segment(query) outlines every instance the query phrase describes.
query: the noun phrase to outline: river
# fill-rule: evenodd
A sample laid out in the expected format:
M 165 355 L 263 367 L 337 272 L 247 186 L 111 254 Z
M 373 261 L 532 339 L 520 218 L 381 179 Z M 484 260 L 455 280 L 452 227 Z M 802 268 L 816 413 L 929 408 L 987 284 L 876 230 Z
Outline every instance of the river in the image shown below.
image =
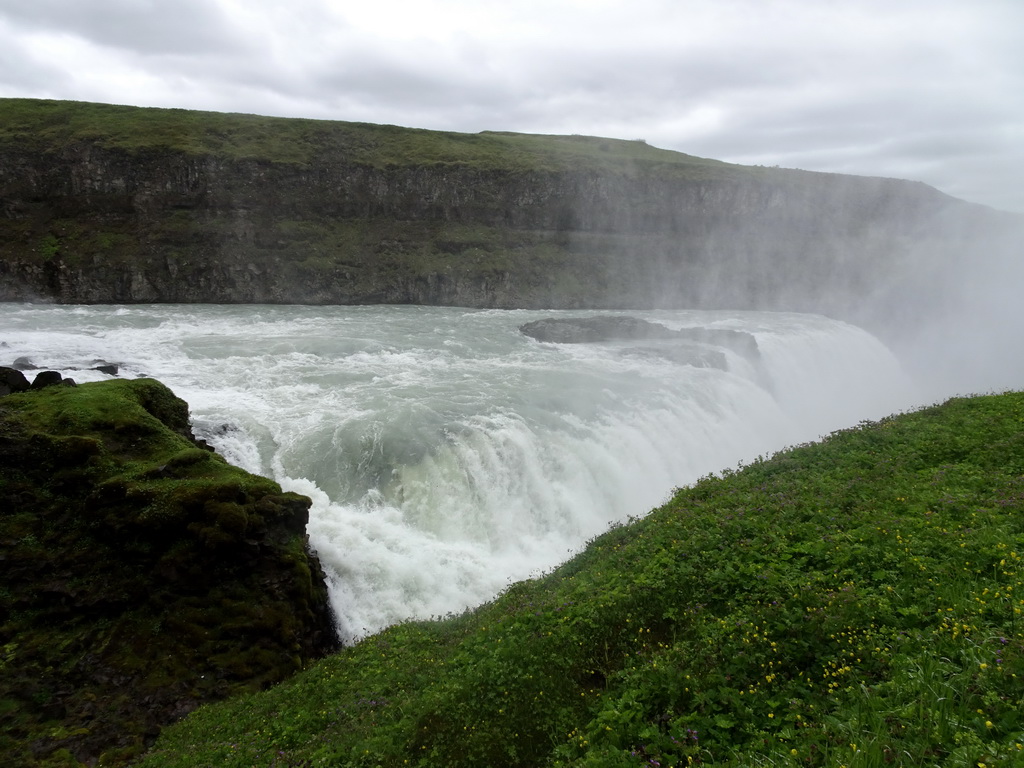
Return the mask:
M 308 534 L 327 572 L 341 637 L 348 642 L 401 620 L 444 615 L 489 600 L 510 583 L 553 568 L 614 522 L 644 513 L 699 477 L 857 423 L 919 404 L 920 393 L 885 346 L 862 329 L 820 316 L 785 313 L 706 311 L 632 311 L 627 314 L 676 329 L 696 327 L 747 332 L 757 341 L 757 353 L 687 341 L 558 344 L 539 342 L 520 333 L 519 326 L 534 319 L 616 313 L 478 310 L 426 307 L 207 306 L 203 305 L 80 306 L 0 304 L 0 365 L 24 356 L 84 383 L 109 377 L 88 369 L 99 360 L 119 364 L 121 377 L 152 376 L 190 403 L 194 431 L 233 463 L 313 498 Z

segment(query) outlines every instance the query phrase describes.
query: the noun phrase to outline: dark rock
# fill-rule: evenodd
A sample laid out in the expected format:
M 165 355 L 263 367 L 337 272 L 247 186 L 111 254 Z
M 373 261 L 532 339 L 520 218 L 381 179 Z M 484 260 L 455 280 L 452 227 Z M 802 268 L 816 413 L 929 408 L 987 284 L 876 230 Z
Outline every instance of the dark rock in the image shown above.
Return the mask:
M 19 371 L 36 370 L 40 369 L 28 357 L 22 356 L 19 357 L 13 362 L 12 367 Z
M 92 370 L 98 371 L 109 375 L 116 376 L 119 374 L 119 365 L 102 359 L 94 359 L 91 364 L 92 366 Z
M 596 316 L 583 318 L 553 318 L 534 321 L 520 326 L 521 332 L 540 341 L 562 343 L 587 343 L 624 340 L 641 340 L 671 338 L 677 338 L 679 333 L 662 325 L 627 316 Z
M 207 701 L 258 690 L 281 680 L 338 646 L 321 567 L 306 540 L 309 499 L 282 491 L 275 482 L 242 471 L 195 444 L 188 432 L 188 406 L 157 381 L 119 379 L 10 397 L 0 409 L 0 540 L 3 544 L 3 586 L 0 597 L 0 643 L 8 652 L 0 682 L 0 699 L 17 713 L 16 732 L 0 728 L 3 765 L 65 765 L 60 755 L 70 753 L 82 764 L 119 766 L 138 756 L 162 728 Z
M 754 360 L 760 355 L 756 340 L 752 334 L 728 329 L 698 328 L 671 329 L 659 324 L 633 317 L 616 315 L 575 318 L 548 318 L 524 324 L 519 328 L 523 334 L 543 342 L 566 343 L 592 343 L 618 341 L 676 340 L 725 347 Z
M 63 380 L 62 374 L 57 371 L 47 370 L 41 372 L 36 375 L 31 385 L 31 389 L 40 389 L 45 387 L 54 386 L 61 384 Z
M 1 396 L 30 389 L 30 384 L 22 372 L 14 368 L 4 367 L 0 367 L 0 396 Z

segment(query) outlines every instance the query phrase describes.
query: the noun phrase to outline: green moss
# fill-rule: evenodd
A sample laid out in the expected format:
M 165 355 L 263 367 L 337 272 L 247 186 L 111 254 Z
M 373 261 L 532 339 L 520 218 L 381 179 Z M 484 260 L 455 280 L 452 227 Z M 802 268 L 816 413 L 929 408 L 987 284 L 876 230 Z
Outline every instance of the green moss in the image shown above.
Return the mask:
M 52 234 L 47 234 L 41 239 L 38 250 L 43 260 L 48 261 L 57 256 L 60 250 L 60 245 L 57 237 Z
M 187 405 L 157 381 L 143 379 L 49 388 L 0 399 L 0 539 L 6 548 L 4 589 L 0 591 L 0 647 L 4 647 L 0 699 L 19 703 L 0 712 L 0 751 L 21 766 L 101 759 L 103 765 L 115 765 L 139 753 L 160 727 L 201 701 L 260 688 L 285 677 L 334 644 L 322 574 L 306 552 L 304 530 L 308 499 L 282 492 L 274 482 L 242 472 L 191 440 Z

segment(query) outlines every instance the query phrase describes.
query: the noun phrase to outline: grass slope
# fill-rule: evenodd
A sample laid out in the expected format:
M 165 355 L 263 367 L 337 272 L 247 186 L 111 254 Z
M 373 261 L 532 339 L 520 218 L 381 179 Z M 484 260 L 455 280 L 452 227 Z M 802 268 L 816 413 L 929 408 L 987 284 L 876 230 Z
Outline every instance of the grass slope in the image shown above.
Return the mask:
M 0 99 L 0 147 L 13 146 L 58 153 L 79 142 L 128 151 L 171 150 L 189 154 L 307 165 L 326 154 L 345 158 L 350 162 L 378 167 L 447 164 L 469 165 L 484 170 L 607 170 L 628 165 L 696 177 L 744 176 L 759 170 L 651 147 L 641 140 L 630 141 L 583 136 L 532 135 L 490 131 L 474 134 L 435 131 L 374 124 L 154 108 L 144 108 L 80 102 L 25 99 Z
M 666 506 L 596 539 L 576 558 L 543 578 L 515 585 L 494 602 L 459 617 L 396 626 L 334 656 L 267 692 L 206 707 L 164 732 L 144 766 L 686 766 L 988 766 L 1021 764 L 1024 673 L 1022 564 L 1024 553 L 1024 393 L 963 399 L 861 426 L 681 490 Z

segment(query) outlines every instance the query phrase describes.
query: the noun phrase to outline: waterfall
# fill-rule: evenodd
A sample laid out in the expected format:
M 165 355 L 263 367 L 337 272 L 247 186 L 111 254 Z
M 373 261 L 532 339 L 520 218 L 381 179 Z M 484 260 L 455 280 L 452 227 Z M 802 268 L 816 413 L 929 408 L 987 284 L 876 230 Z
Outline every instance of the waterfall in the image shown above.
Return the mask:
M 190 403 L 195 431 L 234 463 L 313 499 L 308 534 L 328 574 L 341 636 L 348 642 L 400 620 L 445 615 L 488 600 L 509 584 L 558 565 L 613 522 L 644 513 L 667 499 L 673 489 L 737 463 L 917 404 L 917 392 L 889 351 L 867 331 L 819 316 L 763 312 L 657 311 L 628 313 L 674 329 L 701 328 L 739 332 L 757 340 L 748 350 L 700 340 L 552 344 L 525 337 L 517 327 L 533 319 L 589 313 L 475 310 L 416 307 L 233 307 L 219 306 L 55 307 L 0 305 L 11 358 L 26 354 L 81 381 L 105 378 L 85 365 L 97 359 L 119 363 L 123 375 L 154 375 Z

